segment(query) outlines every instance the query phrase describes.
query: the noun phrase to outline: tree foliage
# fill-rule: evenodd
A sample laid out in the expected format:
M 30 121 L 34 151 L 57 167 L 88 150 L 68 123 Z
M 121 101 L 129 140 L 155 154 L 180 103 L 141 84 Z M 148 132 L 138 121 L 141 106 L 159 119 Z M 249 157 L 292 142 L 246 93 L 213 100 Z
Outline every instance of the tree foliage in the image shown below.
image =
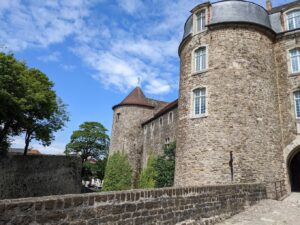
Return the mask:
M 96 159 L 103 158 L 107 157 L 108 153 L 109 141 L 109 137 L 106 133 L 107 129 L 99 122 L 85 122 L 81 124 L 79 130 L 74 131 L 71 137 L 70 143 L 66 145 L 65 154 L 78 154 L 82 157 L 82 162 L 86 161 L 90 157 Z
M 25 115 L 24 118 L 24 122 L 22 128 L 25 133 L 25 155 L 27 151 L 31 140 L 35 139 L 41 142 L 45 146 L 49 146 L 54 138 L 54 132 L 60 130 L 64 125 L 68 118 L 67 114 L 65 110 L 65 106 L 60 99 L 58 99 L 54 90 L 52 90 L 53 84 L 47 77 L 47 76 L 38 70 L 34 69 L 29 69 L 22 75 L 22 82 L 25 87 L 25 96 L 26 104 L 24 108 Z
M 104 180 L 103 191 L 109 191 L 126 190 L 131 188 L 132 174 L 132 169 L 128 161 L 128 159 L 127 155 L 119 152 L 116 152 L 110 156 L 107 163 Z
M 155 188 L 156 184 L 156 181 L 155 181 L 157 174 L 157 172 L 154 166 L 156 159 L 155 155 L 152 153 L 150 153 L 147 162 L 147 167 L 142 170 L 139 181 L 139 188 Z
M 28 68 L 24 62 L 19 61 L 11 54 L 0 53 L 0 152 L 4 152 L 9 147 L 9 137 L 19 135 L 25 132 L 25 143 L 24 154 L 26 154 L 30 141 L 34 139 L 38 140 L 45 146 L 49 145 L 54 138 L 54 132 L 62 128 L 68 119 L 64 104 L 58 98 L 53 88 L 53 83 L 49 80 L 47 76 L 37 69 Z
M 98 160 L 95 164 L 89 162 L 89 161 L 83 163 L 83 165 L 82 176 L 83 180 L 89 180 L 92 178 L 97 178 L 101 180 L 105 179 L 104 178 L 106 165 L 107 161 L 107 158 L 106 158 Z
M 157 173 L 155 177 L 156 188 L 157 187 L 159 188 L 164 187 L 169 187 L 173 186 L 174 182 L 175 164 L 175 157 L 176 143 L 174 142 L 169 145 L 164 146 L 164 153 L 162 156 L 158 156 L 154 163 L 154 168 Z

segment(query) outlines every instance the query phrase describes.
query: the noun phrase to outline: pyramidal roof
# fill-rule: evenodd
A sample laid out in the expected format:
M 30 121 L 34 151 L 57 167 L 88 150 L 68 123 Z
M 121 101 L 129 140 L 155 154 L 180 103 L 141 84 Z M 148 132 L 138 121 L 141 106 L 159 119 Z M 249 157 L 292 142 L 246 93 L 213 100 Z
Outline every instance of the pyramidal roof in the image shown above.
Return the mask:
M 114 106 L 113 105 L 113 109 L 120 106 L 141 106 L 145 107 L 154 108 L 154 107 L 148 100 L 145 96 L 143 92 L 140 87 L 136 87 L 122 102 Z

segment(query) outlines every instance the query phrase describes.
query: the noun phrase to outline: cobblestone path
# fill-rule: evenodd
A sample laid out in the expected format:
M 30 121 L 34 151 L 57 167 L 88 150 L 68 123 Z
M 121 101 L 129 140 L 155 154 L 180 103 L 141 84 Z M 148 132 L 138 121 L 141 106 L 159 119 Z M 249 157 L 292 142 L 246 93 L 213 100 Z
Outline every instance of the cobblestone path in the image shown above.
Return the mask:
M 265 200 L 249 208 L 245 211 L 232 217 L 229 219 L 216 225 L 300 225 L 300 193 L 292 193 L 289 197 L 282 201 L 269 200 Z

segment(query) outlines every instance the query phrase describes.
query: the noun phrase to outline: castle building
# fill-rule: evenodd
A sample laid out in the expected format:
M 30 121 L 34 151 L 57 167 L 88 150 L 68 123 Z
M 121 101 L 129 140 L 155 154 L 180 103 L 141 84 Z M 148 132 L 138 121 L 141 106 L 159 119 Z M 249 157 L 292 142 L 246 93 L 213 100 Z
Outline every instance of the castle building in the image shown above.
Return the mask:
M 191 10 L 191 15 L 185 23 L 183 39 L 179 46 L 180 72 L 179 99 L 173 102 L 168 103 L 146 98 L 139 86 L 119 104 L 114 107 L 114 118 L 111 141 L 110 154 L 116 151 L 122 151 L 128 154 L 136 179 L 140 170 L 145 165 L 150 152 L 162 154 L 163 145 L 176 140 L 176 159 L 175 186 L 181 186 L 254 182 L 265 182 L 284 181 L 287 191 L 300 191 L 300 0 L 273 8 L 270 0 L 266 0 L 266 9 L 250 1 L 226 0 L 212 3 L 208 2 L 198 5 Z

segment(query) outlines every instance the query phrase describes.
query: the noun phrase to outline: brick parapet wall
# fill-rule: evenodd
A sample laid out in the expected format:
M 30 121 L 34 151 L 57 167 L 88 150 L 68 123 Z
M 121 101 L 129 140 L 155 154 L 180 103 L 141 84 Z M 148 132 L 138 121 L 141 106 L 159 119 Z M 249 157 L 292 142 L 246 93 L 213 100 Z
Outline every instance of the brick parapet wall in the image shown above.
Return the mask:
M 247 206 L 254 204 L 261 200 L 266 198 L 266 191 L 264 185 L 260 184 L 241 184 L 239 185 L 229 185 L 157 189 L 141 190 L 71 195 L 5 200 L 0 201 L 0 224 L 55 224 L 114 224 L 118 225 L 123 224 L 174 224 L 178 223 L 201 224 L 212 224 L 237 213 L 241 211 Z

